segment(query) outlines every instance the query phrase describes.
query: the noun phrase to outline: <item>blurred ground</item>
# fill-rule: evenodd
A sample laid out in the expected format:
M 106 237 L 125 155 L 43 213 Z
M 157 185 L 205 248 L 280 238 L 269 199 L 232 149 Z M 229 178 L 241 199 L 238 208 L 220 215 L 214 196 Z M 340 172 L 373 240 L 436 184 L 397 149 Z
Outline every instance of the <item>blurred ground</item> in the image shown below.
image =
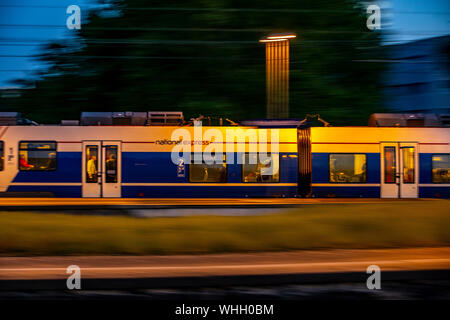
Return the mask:
M 262 215 L 242 216 L 217 216 L 214 207 L 203 210 L 198 216 L 193 208 L 190 216 L 176 217 L 155 217 L 148 219 L 124 216 L 92 216 L 93 211 L 87 211 L 88 215 L 75 215 L 52 213 L 47 214 L 27 212 L 0 212 L 0 255 L 84 255 L 107 254 L 197 254 L 231 252 L 279 251 L 304 249 L 425 247 L 448 246 L 450 242 L 449 200 L 435 200 L 433 201 L 395 201 L 372 203 L 334 204 L 316 204 L 287 209 L 283 213 L 277 209 L 272 213 L 259 209 Z
M 439 270 L 450 269 L 450 247 L 435 248 L 381 249 L 357 250 L 329 250 L 258 253 L 193 255 L 159 256 L 82 256 L 60 257 L 0 257 L 0 280 L 23 279 L 67 279 L 67 266 L 76 265 L 82 269 L 82 279 L 141 278 L 183 277 L 200 277 L 244 275 L 266 275 L 328 273 L 358 272 L 365 273 L 368 266 L 377 265 L 384 271 Z
M 261 300 L 342 299 L 448 299 L 450 295 L 450 247 L 444 248 L 375 249 L 367 250 L 325 250 L 248 254 L 220 254 L 196 256 L 183 255 L 177 256 L 85 256 L 59 257 L 0 257 L 0 300 L 17 299 L 63 299 L 137 299 L 160 300 L 209 300 L 256 299 Z M 66 268 L 75 264 L 81 268 L 81 290 L 67 290 L 66 281 L 67 277 Z M 369 290 L 366 285 L 368 275 L 366 270 L 369 265 L 378 265 L 381 271 L 381 290 Z
M 417 279 L 404 281 L 391 281 L 383 282 L 381 290 L 367 290 L 365 283 L 340 283 L 308 285 L 256 286 L 236 286 L 216 288 L 211 287 L 192 289 L 143 289 L 121 290 L 87 290 L 57 291 L 53 290 L 35 291 L 37 290 L 0 292 L 0 300 L 109 300 L 113 299 L 128 300 L 150 300 L 154 301 L 181 300 L 187 303 L 202 300 L 209 301 L 213 300 L 230 301 L 264 301 L 285 300 L 292 301 L 317 299 L 332 300 L 423 300 L 450 300 L 450 280 L 425 280 Z

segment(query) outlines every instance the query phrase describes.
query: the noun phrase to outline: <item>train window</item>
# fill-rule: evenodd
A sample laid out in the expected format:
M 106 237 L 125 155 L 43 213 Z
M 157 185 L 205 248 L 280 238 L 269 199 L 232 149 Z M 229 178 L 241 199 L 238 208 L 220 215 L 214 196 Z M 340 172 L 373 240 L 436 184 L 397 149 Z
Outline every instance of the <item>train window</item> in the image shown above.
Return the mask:
M 450 154 L 440 154 L 438 155 L 433 155 L 432 158 L 432 182 L 435 183 L 450 183 Z
M 389 147 L 384 147 L 384 183 L 395 183 L 396 181 L 396 148 L 393 146 L 387 146 Z
M 4 169 L 4 145 L 3 141 L 0 141 L 0 171 L 3 171 Z
M 118 147 L 115 145 L 109 145 L 105 147 L 105 150 L 106 159 L 105 168 L 106 166 L 105 181 L 107 183 L 117 183 L 117 159 Z
M 203 159 L 201 164 L 190 163 L 189 168 L 189 182 L 216 182 L 223 183 L 227 181 L 227 175 L 226 158 L 224 153 L 223 156 L 223 161 L 219 161 L 216 157 L 221 155 L 214 155 L 209 159 L 205 159 L 205 155 L 203 155 Z M 210 161 L 215 163 L 208 163 Z
M 415 148 L 413 147 L 402 147 L 401 150 L 402 150 L 403 164 L 403 183 L 414 183 L 415 177 Z
M 86 175 L 86 183 L 97 183 L 98 181 L 98 146 L 96 145 L 87 145 L 85 154 L 86 154 L 85 165 Z
M 242 181 L 245 183 L 268 183 L 279 182 L 279 154 L 271 154 L 267 156 L 263 157 L 256 153 L 248 153 L 243 155 L 242 174 Z
M 360 183 L 367 182 L 366 165 L 366 154 L 330 154 L 329 159 L 329 178 L 330 182 L 341 183 Z
M 57 149 L 56 142 L 44 141 L 21 141 L 19 144 L 19 169 L 22 171 L 51 171 L 56 170 L 57 166 Z

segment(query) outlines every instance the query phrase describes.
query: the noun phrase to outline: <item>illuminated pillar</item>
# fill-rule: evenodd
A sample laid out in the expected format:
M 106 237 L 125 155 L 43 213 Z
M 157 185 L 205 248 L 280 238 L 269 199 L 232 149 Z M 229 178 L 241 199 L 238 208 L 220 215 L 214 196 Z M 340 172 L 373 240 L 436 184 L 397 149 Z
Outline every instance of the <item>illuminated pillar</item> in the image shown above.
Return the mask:
M 289 39 L 296 38 L 295 34 L 290 33 L 288 34 L 271 34 L 260 40 L 260 42 L 265 43 L 266 47 L 266 112 L 267 118 L 289 118 Z

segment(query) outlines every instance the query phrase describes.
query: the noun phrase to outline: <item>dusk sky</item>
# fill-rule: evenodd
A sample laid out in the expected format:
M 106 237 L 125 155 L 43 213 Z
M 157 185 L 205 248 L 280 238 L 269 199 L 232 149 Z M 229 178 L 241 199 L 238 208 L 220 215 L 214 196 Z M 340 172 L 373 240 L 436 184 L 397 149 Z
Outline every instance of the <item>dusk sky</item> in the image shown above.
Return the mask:
M 58 39 L 70 36 L 73 31 L 66 29 L 66 20 L 68 16 L 65 9 L 70 5 L 79 5 L 83 13 L 95 4 L 95 0 L 0 0 L 0 88 L 6 88 L 14 86 L 9 81 L 19 78 L 26 78 L 29 72 L 43 67 L 41 63 L 34 60 L 31 56 L 38 53 L 41 45 L 50 40 Z M 387 44 L 445 35 L 450 33 L 450 0 L 392 0 L 384 7 L 391 8 L 388 18 L 389 23 L 383 27 L 390 32 L 385 38 Z

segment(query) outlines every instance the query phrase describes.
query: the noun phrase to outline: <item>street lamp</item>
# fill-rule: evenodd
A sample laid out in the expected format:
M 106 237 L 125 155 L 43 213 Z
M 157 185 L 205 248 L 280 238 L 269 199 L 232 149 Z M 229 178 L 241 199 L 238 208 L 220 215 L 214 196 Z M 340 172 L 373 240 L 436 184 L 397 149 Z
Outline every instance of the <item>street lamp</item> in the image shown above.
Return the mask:
M 266 80 L 267 96 L 266 100 L 267 106 L 267 118 L 289 118 L 289 40 L 296 38 L 295 33 L 274 33 L 266 36 L 259 41 L 266 44 Z

